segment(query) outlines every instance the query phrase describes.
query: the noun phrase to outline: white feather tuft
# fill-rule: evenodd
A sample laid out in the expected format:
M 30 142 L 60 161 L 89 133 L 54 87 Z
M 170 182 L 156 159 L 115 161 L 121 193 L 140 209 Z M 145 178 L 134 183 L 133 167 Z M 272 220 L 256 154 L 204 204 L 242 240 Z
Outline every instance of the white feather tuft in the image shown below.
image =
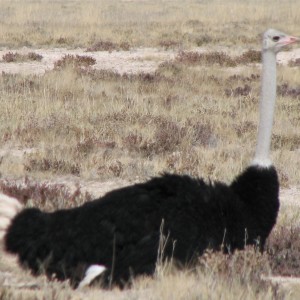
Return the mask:
M 257 166 L 263 168 L 269 168 L 273 165 L 270 159 L 261 159 L 257 158 L 253 160 L 251 164 L 253 166 Z
M 106 269 L 104 266 L 100 265 L 91 265 L 87 270 L 83 279 L 80 283 L 78 287 L 78 289 L 80 289 L 84 287 L 89 285 L 93 280 L 106 270 Z
M 17 199 L 8 196 L 0 193 L 0 241 L 2 240 L 5 235 L 7 229 L 11 222 L 11 221 L 15 216 L 23 207 L 19 202 Z

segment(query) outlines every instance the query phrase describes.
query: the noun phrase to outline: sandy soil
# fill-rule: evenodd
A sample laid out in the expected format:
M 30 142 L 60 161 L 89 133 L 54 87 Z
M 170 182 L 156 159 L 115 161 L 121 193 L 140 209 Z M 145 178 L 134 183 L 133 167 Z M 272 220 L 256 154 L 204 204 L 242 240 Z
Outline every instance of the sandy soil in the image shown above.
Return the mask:
M 11 50 L 0 50 L 0 72 L 12 73 L 13 74 L 19 73 L 26 74 L 42 74 L 49 70 L 53 69 L 54 63 L 65 55 L 72 55 L 89 56 L 96 59 L 96 64 L 92 67 L 99 70 L 112 70 L 119 73 L 153 73 L 160 63 L 166 60 L 175 58 L 176 53 L 173 51 L 164 51 L 153 48 L 149 48 L 137 49 L 129 51 L 114 51 L 110 52 L 106 51 L 94 52 L 87 52 L 83 49 L 68 50 L 63 48 L 45 49 L 30 49 L 25 47 L 17 50 L 9 49 Z M 34 52 L 43 56 L 43 60 L 39 61 L 22 62 L 18 63 L 13 62 L 7 63 L 2 58 L 4 54 L 9 52 L 16 52 L 20 54 L 27 54 L 30 52 Z
M 112 70 L 119 73 L 153 73 L 161 62 L 168 60 L 172 60 L 176 56 L 178 51 L 170 50 L 166 51 L 155 48 L 140 48 L 129 51 L 114 51 L 110 52 L 106 51 L 92 52 L 85 52 L 85 49 L 80 49 L 70 50 L 62 48 L 46 49 L 33 49 L 24 47 L 20 49 L 4 49 L 0 50 L 0 72 L 10 73 L 14 74 L 18 73 L 25 74 L 34 74 L 39 75 L 43 74 L 48 70 L 53 69 L 54 63 L 65 55 L 81 55 L 90 56 L 96 59 L 96 64 L 92 67 L 99 70 Z M 27 54 L 30 52 L 34 52 L 43 56 L 42 61 L 14 62 L 8 63 L 2 60 L 3 55 L 9 52 L 16 52 L 20 54 Z M 287 52 L 282 52 L 278 54 L 278 63 L 287 64 L 290 60 L 294 60 L 300 57 L 300 49 L 294 49 Z M 193 51 L 205 52 L 212 49 L 202 48 L 197 48 Z M 220 51 L 229 52 L 228 48 L 220 47 L 213 50 Z

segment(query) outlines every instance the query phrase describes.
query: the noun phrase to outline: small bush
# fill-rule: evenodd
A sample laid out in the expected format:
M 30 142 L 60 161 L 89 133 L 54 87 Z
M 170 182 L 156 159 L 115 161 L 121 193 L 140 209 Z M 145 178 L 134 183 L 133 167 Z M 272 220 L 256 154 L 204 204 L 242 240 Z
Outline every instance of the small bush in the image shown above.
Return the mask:
M 170 49 L 174 48 L 178 48 L 180 45 L 181 44 L 177 41 L 173 40 L 163 40 L 159 42 L 159 46 L 167 50 Z
M 15 62 L 20 58 L 20 54 L 11 52 L 7 52 L 9 53 L 4 54 L 2 57 L 4 61 L 9 63 L 10 62 Z
M 194 51 L 189 52 L 181 51 L 176 58 L 176 61 L 187 64 L 196 64 L 211 65 L 215 64 L 219 65 L 223 67 L 234 67 L 238 65 L 243 64 L 254 63 L 261 62 L 261 52 L 254 50 L 248 50 L 241 55 L 232 58 L 227 53 L 215 51 L 211 52 L 202 52 L 204 53 L 197 52 L 192 52 Z
M 253 72 L 250 76 L 246 76 L 239 74 L 235 74 L 230 76 L 225 80 L 230 83 L 239 82 L 239 81 L 249 83 L 257 81 L 260 79 L 260 75 L 258 74 L 253 74 Z
M 165 120 L 158 124 L 157 124 L 154 136 L 154 142 L 153 149 L 157 154 L 165 152 L 174 151 L 175 151 L 178 146 L 181 142 L 184 135 L 184 128 L 180 127 L 177 123 L 170 121 Z
M 272 270 L 274 275 L 289 276 L 293 276 L 300 277 L 300 227 L 296 226 L 280 226 L 271 235 L 268 241 L 267 246 L 267 252 L 270 258 L 270 262 Z
M 288 83 L 283 83 L 285 84 L 279 85 L 277 87 L 277 91 L 280 96 L 286 96 L 294 98 L 300 98 L 300 86 L 296 87 L 293 87 L 293 88 L 288 85 Z
M 261 61 L 261 51 L 253 50 L 248 50 L 238 57 L 237 56 L 237 60 L 238 64 L 258 63 L 262 62 Z
M 295 67 L 300 66 L 300 58 L 298 58 L 294 60 L 290 60 L 288 64 L 290 67 Z
M 2 57 L 4 61 L 9 63 L 12 62 L 16 62 L 35 61 L 41 61 L 43 57 L 43 56 L 34 52 L 30 52 L 27 54 L 20 54 L 16 52 L 15 53 L 11 52 L 5 53 Z
M 243 85 L 245 86 L 240 87 L 240 86 L 233 89 L 225 89 L 225 95 L 228 97 L 232 96 L 234 97 L 238 97 L 242 96 L 244 97 L 249 96 L 252 90 L 252 88 L 247 84 Z
M 47 158 L 29 158 L 27 162 L 26 162 L 24 166 L 25 170 L 29 172 L 38 171 L 44 171 L 42 172 L 50 171 L 56 173 L 65 173 L 75 175 L 80 175 L 80 167 L 78 163 L 74 162 L 70 162 L 62 160 L 53 159 Z
M 115 51 L 122 50 L 126 51 L 130 50 L 130 44 L 126 42 L 123 42 L 119 44 L 111 42 L 112 41 L 101 41 L 103 40 L 96 42 L 95 44 L 88 48 L 87 48 L 86 52 L 106 51 L 107 51 L 111 52 L 115 50 L 117 50 Z
M 96 59 L 92 57 L 88 56 L 84 56 L 76 55 L 77 56 L 71 55 L 64 55 L 62 58 L 54 63 L 54 69 L 56 70 L 60 70 L 66 68 L 67 66 L 72 67 L 76 69 L 87 68 L 95 64 L 96 63 Z
M 28 59 L 34 61 L 41 61 L 43 57 L 43 56 L 34 52 L 31 52 L 27 54 Z
M 251 282 L 256 284 L 257 288 L 264 286 L 264 282 L 260 279 L 262 274 L 269 274 L 270 270 L 270 266 L 267 254 L 261 254 L 255 247 L 249 246 L 244 250 L 240 251 L 238 250 L 231 254 L 224 255 L 222 252 L 216 252 L 208 251 L 202 255 L 199 259 L 199 269 L 205 272 L 209 272 L 211 274 L 215 274 L 215 276 L 224 276 L 225 278 L 229 278 L 238 277 L 241 284 L 247 285 Z
M 210 146 L 212 143 L 214 139 L 213 129 L 211 125 L 209 124 L 198 122 L 192 126 L 194 131 L 193 138 L 194 144 L 204 146 Z
M 187 64 L 201 64 L 208 65 L 217 64 L 221 66 L 232 67 L 236 66 L 237 62 L 233 60 L 230 56 L 223 52 L 217 52 L 219 51 L 201 53 L 197 52 L 189 52 L 181 51 L 176 58 L 176 61 Z

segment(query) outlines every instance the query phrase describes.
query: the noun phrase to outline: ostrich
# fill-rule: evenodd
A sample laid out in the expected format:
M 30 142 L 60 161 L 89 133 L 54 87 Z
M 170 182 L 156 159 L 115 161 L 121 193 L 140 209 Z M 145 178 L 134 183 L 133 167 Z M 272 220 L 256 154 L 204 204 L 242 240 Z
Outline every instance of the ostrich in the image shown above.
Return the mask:
M 221 250 L 228 254 L 236 249 L 242 249 L 247 245 L 256 245 L 262 252 L 266 240 L 276 222 L 279 206 L 279 185 L 277 173 L 269 158 L 269 153 L 276 93 L 276 55 L 283 47 L 300 40 L 273 29 L 264 32 L 262 54 L 263 62 L 258 141 L 254 158 L 251 164 L 229 185 L 220 182 L 206 183 L 201 179 L 184 175 L 164 174 L 144 182 L 112 191 L 100 198 L 73 209 L 55 211 L 51 213 L 43 212 L 36 208 L 23 209 L 17 200 L 3 195 L 0 199 L 0 234 L 3 238 L 5 250 L 18 256 L 21 265 L 29 267 L 34 275 L 45 272 L 50 278 L 54 275 L 60 280 L 69 279 L 74 286 L 82 287 L 89 284 L 95 277 L 100 277 L 103 286 L 118 285 L 122 287 L 137 275 L 149 275 L 154 274 L 159 253 L 161 237 L 165 235 L 163 259 L 171 259 L 181 266 L 188 266 L 207 249 Z

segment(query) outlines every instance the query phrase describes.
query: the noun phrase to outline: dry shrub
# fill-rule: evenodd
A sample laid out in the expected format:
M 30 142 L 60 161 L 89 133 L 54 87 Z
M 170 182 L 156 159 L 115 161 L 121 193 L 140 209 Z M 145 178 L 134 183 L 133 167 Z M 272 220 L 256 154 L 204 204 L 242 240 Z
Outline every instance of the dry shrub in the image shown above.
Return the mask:
M 21 55 L 15 52 L 16 53 L 10 52 L 7 53 L 2 56 L 2 58 L 4 61 L 9 63 L 10 62 L 14 62 L 18 61 Z
M 36 117 L 32 116 L 28 116 L 28 118 L 26 124 L 18 125 L 16 129 L 13 130 L 13 136 L 19 138 L 25 145 L 30 147 L 30 146 L 34 145 L 36 141 L 35 139 L 40 136 L 44 133 L 44 130 L 39 125 L 38 119 Z
M 152 145 L 153 149 L 152 150 L 157 154 L 164 153 L 162 152 L 176 151 L 178 146 L 180 144 L 185 133 L 185 129 L 184 127 L 180 127 L 177 123 L 171 121 L 165 120 L 162 121 L 156 125 L 156 128 L 154 136 L 154 144 Z
M 203 28 L 201 27 L 205 26 L 205 24 L 199 20 L 197 19 L 189 19 L 191 20 L 187 20 L 184 24 L 186 26 L 193 28 Z
M 260 75 L 258 74 L 253 74 L 253 72 L 250 76 L 246 76 L 239 74 L 235 74 L 230 76 L 225 80 L 229 83 L 239 82 L 240 81 L 245 83 L 245 82 L 249 83 L 257 81 L 259 81 L 260 77 Z
M 142 135 L 136 132 L 130 132 L 129 134 L 122 138 L 122 143 L 124 147 L 130 151 L 139 151 L 141 148 L 141 144 L 143 140 Z
M 31 52 L 27 54 L 28 59 L 34 61 L 41 61 L 43 57 L 43 56 L 34 52 Z
M 168 168 L 168 170 L 173 170 L 171 171 L 180 174 L 189 174 L 190 176 L 199 177 L 199 165 L 201 165 L 202 166 L 201 171 L 202 172 L 208 177 L 211 175 L 214 170 L 208 170 L 206 165 L 204 168 L 201 162 L 201 158 L 195 150 L 191 148 L 190 148 L 186 151 L 175 151 L 166 156 L 166 161 Z
M 37 207 L 51 211 L 58 209 L 75 207 L 87 201 L 91 200 L 91 196 L 88 192 L 82 193 L 78 186 L 73 192 L 67 187 L 63 184 L 53 184 L 48 182 L 44 182 L 40 183 L 29 179 L 26 176 L 22 182 L 14 181 L 10 181 L 3 179 L 0 180 L 0 189 L 3 193 L 16 198 L 25 205 L 28 203 L 31 206 Z M 30 200 L 30 203 L 27 202 Z
M 211 124 L 199 122 L 196 122 L 198 123 L 192 125 L 193 131 L 193 144 L 196 145 L 200 145 L 205 147 L 207 146 L 211 146 L 213 141 L 214 139 L 215 141 L 215 136 L 213 132 L 213 128 L 211 125 Z M 189 127 L 190 125 L 188 122 L 187 126 Z
M 228 67 L 233 67 L 237 65 L 236 61 L 233 60 L 230 56 L 223 52 L 214 51 L 205 53 L 181 51 L 176 58 L 176 61 L 187 64 L 201 64 L 208 65 L 217 64 L 221 66 Z
M 89 69 L 87 75 L 95 80 L 115 81 L 119 81 L 122 80 L 130 82 L 139 81 L 143 83 L 155 83 L 160 82 L 160 81 L 165 79 L 163 75 L 162 76 L 159 72 L 151 73 L 146 73 L 142 72 L 134 74 L 126 73 L 120 74 L 114 71 L 108 70 L 97 70 L 93 69 L 93 70 Z
M 108 168 L 111 173 L 116 177 L 120 177 L 123 171 L 123 167 L 124 168 L 122 163 L 118 160 L 111 162 Z
M 91 71 L 90 69 L 88 74 L 94 81 L 99 80 L 104 81 L 102 80 L 109 81 L 116 81 L 121 79 L 122 77 L 123 76 L 114 71 L 110 70 L 98 70 L 92 69 Z
M 95 64 L 96 63 L 96 59 L 92 57 L 88 56 L 84 56 L 76 55 L 77 56 L 71 55 L 64 55 L 62 58 L 54 63 L 54 68 L 55 70 L 59 70 L 63 69 L 67 67 L 71 67 L 75 69 L 87 68 Z
M 241 55 L 236 58 L 236 59 L 239 65 L 240 64 L 256 63 L 260 63 L 261 61 L 261 51 L 253 50 L 251 49 L 245 52 Z
M 234 125 L 234 130 L 235 128 L 236 133 L 239 138 L 245 136 L 245 135 L 250 133 L 253 132 L 253 133 L 257 131 L 257 124 L 256 124 L 251 121 L 245 121 L 240 124 Z
M 82 156 L 86 157 L 96 148 L 100 148 L 111 149 L 115 148 L 117 142 L 113 141 L 102 141 L 100 140 L 96 137 L 92 135 L 87 134 L 87 138 L 86 136 L 83 140 L 81 140 L 76 144 L 75 149 L 76 156 L 78 156 L 82 157 Z
M 268 240 L 266 249 L 270 259 L 269 259 L 273 274 L 275 275 L 288 276 L 293 276 L 300 277 L 300 227 L 294 225 L 288 226 L 287 225 L 278 227 L 274 230 Z
M 173 40 L 163 40 L 159 42 L 159 46 L 167 50 L 170 49 L 174 48 L 178 48 L 180 46 L 180 42 Z
M 294 60 L 290 60 L 288 64 L 290 67 L 295 67 L 300 66 L 300 58 L 298 58 Z
M 174 61 L 165 61 L 159 65 L 156 71 L 157 74 L 159 74 L 165 78 L 173 78 L 178 75 L 181 74 L 183 68 L 182 67 L 178 62 Z
M 118 51 L 121 50 L 127 51 L 130 50 L 131 45 L 127 42 L 123 42 L 119 44 L 111 42 L 112 41 L 101 41 L 103 40 L 96 42 L 95 44 L 88 48 L 87 48 L 86 52 L 106 51 L 112 52 L 114 50 Z
M 300 98 L 300 86 L 296 87 L 293 88 L 288 85 L 288 83 L 285 83 L 277 86 L 277 90 L 279 95 L 284 97 L 285 96 L 291 97 L 294 98 Z
M 170 110 L 174 105 L 175 104 L 179 102 L 180 97 L 177 95 L 172 95 L 170 94 L 166 96 L 162 101 L 162 105 L 165 109 Z
M 39 171 L 45 172 L 50 171 L 54 173 L 63 173 L 75 175 L 77 176 L 80 175 L 80 166 L 78 163 L 61 160 L 53 158 L 47 158 L 43 157 L 39 158 L 32 158 L 30 156 L 24 164 L 24 167 L 26 171 L 30 172 Z
M 11 74 L 3 72 L 2 71 L 0 84 L 2 89 L 5 89 L 6 92 L 10 94 L 23 94 L 27 92 L 34 92 L 38 91 L 40 87 L 40 83 L 35 76 L 27 76 L 25 77 L 19 74 Z
M 226 96 L 229 97 L 238 97 L 242 96 L 244 97 L 249 96 L 252 91 L 252 88 L 247 84 L 243 85 L 245 86 L 240 87 L 240 86 L 233 89 L 228 89 L 227 87 L 224 91 Z
M 154 134 L 152 138 L 144 138 L 140 133 L 134 132 L 130 133 L 122 139 L 122 143 L 124 147 L 130 151 L 138 152 L 144 156 L 149 157 L 147 156 L 157 155 L 168 152 L 176 151 L 182 141 L 183 136 L 185 135 L 186 129 L 185 127 L 181 127 L 176 123 L 172 121 L 167 120 L 163 118 L 157 118 L 155 126 L 156 126 Z
M 217 51 L 200 53 L 191 51 L 192 52 L 181 51 L 176 58 L 176 61 L 187 64 L 196 64 L 211 65 L 215 64 L 219 65 L 223 67 L 234 67 L 238 65 L 243 64 L 254 63 L 261 62 L 261 52 L 254 50 L 248 50 L 241 55 L 232 58 L 227 54 L 223 52 L 219 52 Z
M 290 151 L 296 151 L 299 149 L 300 145 L 300 136 L 298 135 L 283 135 L 273 134 L 272 139 L 272 145 L 273 149 L 286 149 Z
M 74 44 L 74 38 L 68 37 L 60 37 L 54 41 L 56 42 L 56 43 L 60 45 L 67 45 Z
M 34 52 L 30 52 L 27 54 L 22 54 L 15 52 L 16 53 L 10 52 L 7 53 L 2 56 L 2 57 L 5 62 L 16 62 L 35 61 L 41 61 L 43 57 L 43 56 Z
M 204 45 L 209 44 L 213 42 L 213 38 L 209 35 L 208 34 L 204 34 L 199 36 L 194 37 L 194 43 L 199 47 Z
M 102 141 L 98 138 L 92 134 L 88 132 L 86 132 L 86 137 L 78 142 L 77 143 L 75 147 L 75 153 L 81 156 L 85 156 L 85 157 L 90 153 L 96 148 L 100 148 L 111 149 L 115 148 L 116 144 L 116 142 L 112 141 Z
M 207 251 L 199 258 L 199 268 L 202 272 L 206 272 L 216 277 L 233 278 L 237 279 L 242 285 L 247 285 L 251 283 L 258 289 L 264 286 L 265 284 L 261 279 L 261 274 L 270 274 L 270 266 L 267 254 L 261 254 L 255 247 L 251 246 L 247 246 L 244 250 L 237 250 L 232 254 L 226 254 L 226 255 L 221 252 L 217 252 Z

